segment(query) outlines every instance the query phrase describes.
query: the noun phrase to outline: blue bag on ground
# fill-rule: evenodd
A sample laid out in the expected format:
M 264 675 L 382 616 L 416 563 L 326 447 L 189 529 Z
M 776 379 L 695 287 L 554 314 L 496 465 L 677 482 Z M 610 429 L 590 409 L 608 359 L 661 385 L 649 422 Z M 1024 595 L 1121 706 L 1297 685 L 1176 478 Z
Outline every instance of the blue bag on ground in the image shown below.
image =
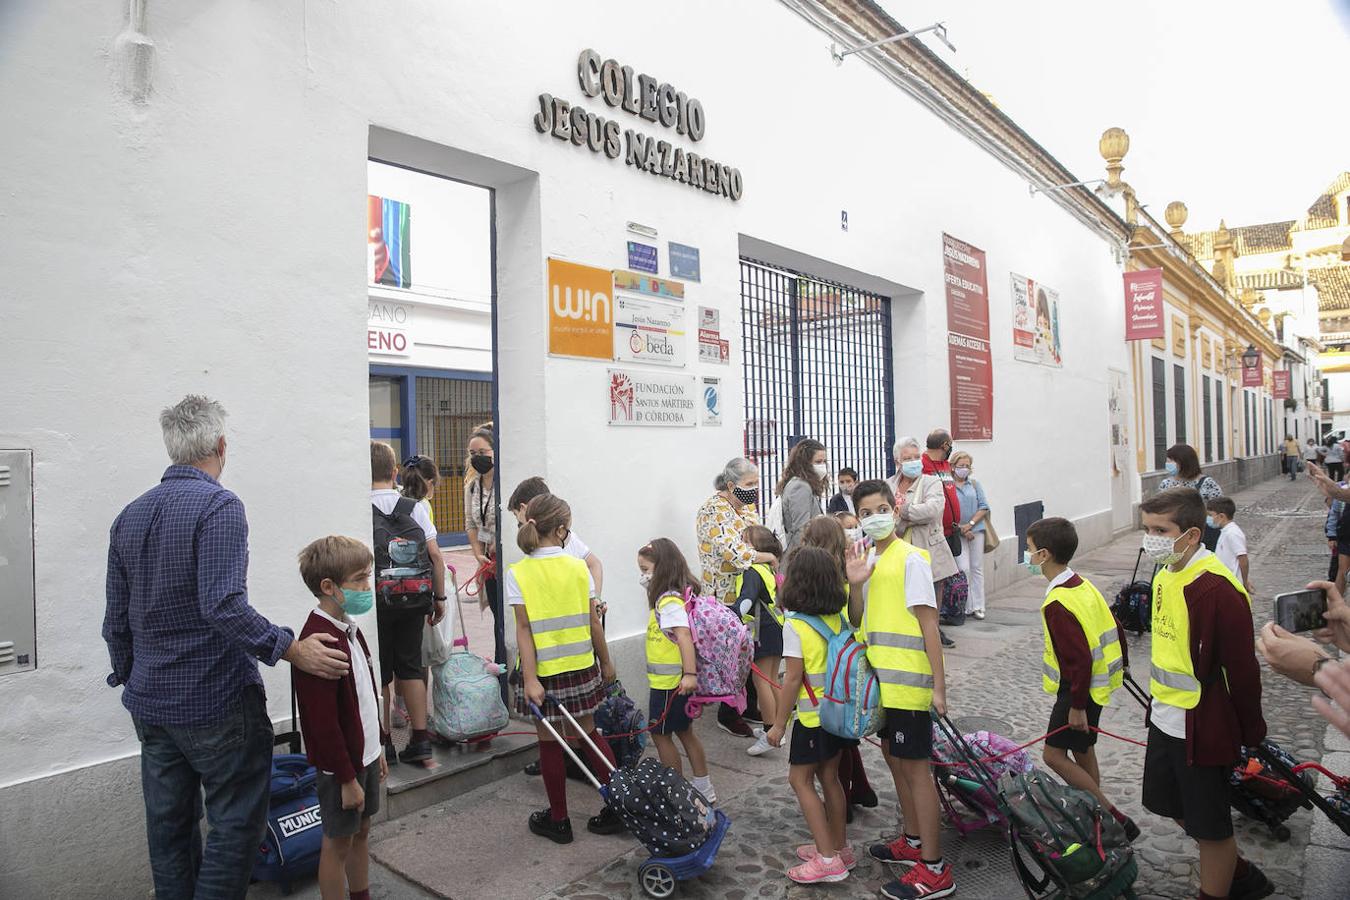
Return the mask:
M 303 754 L 276 755 L 273 760 L 270 801 L 265 835 L 254 864 L 253 875 L 254 880 L 278 882 L 288 894 L 292 882 L 315 874 L 318 868 L 322 842 L 322 831 L 319 804 L 316 787 L 317 773 Z

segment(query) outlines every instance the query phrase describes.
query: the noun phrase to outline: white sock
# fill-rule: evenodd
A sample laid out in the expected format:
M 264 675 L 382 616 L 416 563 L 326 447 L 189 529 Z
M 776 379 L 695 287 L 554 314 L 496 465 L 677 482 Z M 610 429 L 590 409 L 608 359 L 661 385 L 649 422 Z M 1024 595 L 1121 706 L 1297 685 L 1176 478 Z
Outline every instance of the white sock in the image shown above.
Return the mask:
M 826 865 L 833 865 L 837 861 L 837 857 L 833 856 L 828 857 L 822 856 L 820 858 L 822 863 Z
M 693 776 L 691 783 L 695 788 L 706 795 L 711 791 L 712 787 L 710 776 Z

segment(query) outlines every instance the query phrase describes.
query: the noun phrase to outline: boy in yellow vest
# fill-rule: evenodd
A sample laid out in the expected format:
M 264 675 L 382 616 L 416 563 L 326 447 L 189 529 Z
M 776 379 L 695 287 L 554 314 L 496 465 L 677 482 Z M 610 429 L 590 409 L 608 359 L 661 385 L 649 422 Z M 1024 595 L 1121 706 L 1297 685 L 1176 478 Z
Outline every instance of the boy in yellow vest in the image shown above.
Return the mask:
M 899 879 L 882 886 L 881 894 L 893 900 L 911 900 L 947 897 L 955 892 L 953 872 L 941 857 L 939 800 L 931 771 L 932 727 L 930 708 L 946 713 L 944 669 L 938 630 L 938 611 L 928 553 L 895 536 L 896 514 L 894 494 L 885 482 L 871 479 L 856 486 L 852 497 L 864 533 L 875 543 L 875 557 L 852 550 L 847 564 L 850 622 L 862 629 L 867 645 L 868 658 L 880 682 L 885 718 L 878 736 L 900 800 L 904 831 L 894 842 L 870 846 L 869 855 L 888 864 L 909 868 Z
M 1047 729 L 1050 733 L 1042 759 L 1067 785 L 1092 793 L 1123 827 L 1130 842 L 1140 835 L 1139 826 L 1104 797 L 1095 749 L 1099 717 L 1128 670 L 1128 653 L 1111 610 L 1097 588 L 1068 567 L 1079 545 L 1075 527 L 1066 518 L 1052 517 L 1037 521 L 1028 528 L 1025 567 L 1034 575 L 1041 575 L 1050 583 L 1041 610 L 1045 645 L 1042 663 L 1044 691 L 1057 696 Z
M 1229 774 L 1242 746 L 1258 746 L 1267 733 L 1261 710 L 1261 678 L 1255 652 L 1250 600 L 1238 579 L 1202 543 L 1206 512 L 1200 493 L 1190 488 L 1172 488 L 1140 503 L 1144 552 L 1161 568 L 1153 582 L 1150 692 L 1153 696 L 1143 779 L 1143 805 L 1154 814 L 1175 819 L 1198 844 L 1201 900 L 1246 900 L 1267 896 L 1274 889 L 1264 874 L 1237 854 L 1229 802 Z

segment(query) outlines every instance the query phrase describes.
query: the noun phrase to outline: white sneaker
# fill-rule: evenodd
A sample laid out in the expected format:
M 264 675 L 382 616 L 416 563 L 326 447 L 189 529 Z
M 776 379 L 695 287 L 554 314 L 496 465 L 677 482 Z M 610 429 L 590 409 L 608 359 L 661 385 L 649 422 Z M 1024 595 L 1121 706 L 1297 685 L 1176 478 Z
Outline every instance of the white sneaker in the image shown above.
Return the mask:
M 775 748 L 769 743 L 764 732 L 760 731 L 757 735 L 755 741 L 748 747 L 746 751 L 748 755 L 756 757 L 760 756 Z

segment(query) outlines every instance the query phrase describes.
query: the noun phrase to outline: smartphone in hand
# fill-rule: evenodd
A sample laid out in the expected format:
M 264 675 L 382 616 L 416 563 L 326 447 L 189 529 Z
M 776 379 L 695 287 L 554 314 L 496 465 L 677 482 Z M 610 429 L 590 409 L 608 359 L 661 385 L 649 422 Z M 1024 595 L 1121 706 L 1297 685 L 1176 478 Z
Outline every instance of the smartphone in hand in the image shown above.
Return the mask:
M 1327 608 L 1326 592 L 1321 589 L 1309 589 L 1279 594 L 1274 599 L 1275 623 L 1290 632 L 1307 632 L 1326 627 L 1325 613 Z

